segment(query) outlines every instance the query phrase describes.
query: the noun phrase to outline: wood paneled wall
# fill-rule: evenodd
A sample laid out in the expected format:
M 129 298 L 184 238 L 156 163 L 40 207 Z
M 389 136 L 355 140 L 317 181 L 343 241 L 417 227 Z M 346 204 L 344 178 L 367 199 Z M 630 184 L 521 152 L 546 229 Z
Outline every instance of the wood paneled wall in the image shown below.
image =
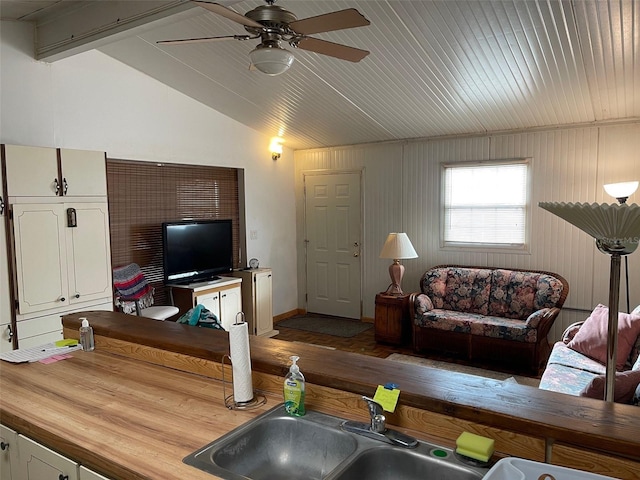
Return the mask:
M 295 152 L 298 238 L 303 240 L 303 173 L 315 170 L 347 170 L 362 169 L 364 178 L 363 245 L 363 317 L 373 317 L 375 294 L 388 286 L 388 260 L 378 258 L 387 233 L 406 230 L 420 258 L 402 261 L 406 268 L 403 284 L 404 291 L 417 291 L 420 275 L 431 266 L 444 263 L 539 269 L 560 273 L 570 282 L 570 292 L 564 310 L 551 333 L 552 339 L 558 339 L 566 325 L 585 318 L 597 303 L 608 303 L 610 258 L 598 251 L 592 238 L 563 220 L 537 207 L 540 201 L 614 203 L 601 186 L 608 183 L 640 179 L 640 121 L 612 125 L 590 126 L 443 139 L 422 139 L 404 142 L 330 148 Z M 440 247 L 440 163 L 510 158 L 532 158 L 530 250 L 527 254 L 445 249 Z M 640 252 L 628 256 L 631 308 L 640 303 Z M 302 250 L 298 252 L 300 300 L 304 306 L 304 243 L 299 241 Z M 620 303 L 622 311 L 626 303 L 623 266 Z M 628 202 L 640 203 L 639 191 Z M 477 193 L 482 196 L 482 186 L 478 186 Z

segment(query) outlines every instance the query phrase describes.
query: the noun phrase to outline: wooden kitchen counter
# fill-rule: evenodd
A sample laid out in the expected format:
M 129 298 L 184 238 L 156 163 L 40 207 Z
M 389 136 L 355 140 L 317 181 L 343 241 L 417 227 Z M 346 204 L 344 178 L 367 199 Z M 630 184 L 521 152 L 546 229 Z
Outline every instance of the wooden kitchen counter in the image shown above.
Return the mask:
M 95 350 L 91 352 L 73 351 L 72 358 L 47 365 L 39 363 L 11 364 L 4 362 L 0 365 L 0 421 L 11 428 L 110 478 L 127 480 L 150 479 L 170 479 L 210 480 L 216 477 L 182 463 L 182 458 L 278 403 L 279 399 L 270 398 L 268 404 L 254 411 L 231 411 L 224 407 L 221 383 L 211 379 Z
M 361 394 L 372 396 L 378 383 L 394 382 L 401 387 L 400 403 L 394 414 L 388 414 L 388 423 L 399 428 L 422 432 L 450 447 L 464 429 L 496 439 L 496 452 L 588 470 L 623 478 L 636 478 L 627 473 L 640 471 L 640 418 L 637 407 L 615 404 L 564 395 L 517 384 L 486 379 L 301 344 L 251 336 L 250 345 L 255 389 L 271 393 L 266 406 L 254 412 L 229 411 L 222 405 L 221 358 L 229 352 L 227 332 L 129 316 L 112 312 L 86 312 L 63 317 L 65 337 L 77 338 L 80 317 L 87 316 L 96 334 L 96 352 L 75 352 L 74 358 L 50 365 L 0 365 L 0 412 L 2 422 L 93 468 L 117 478 L 214 478 L 180 462 L 183 457 L 252 417 L 281 402 L 282 379 L 288 370 L 290 354 L 300 355 L 299 365 L 307 380 L 307 407 L 349 418 L 368 418 Z M 117 464 L 107 469 L 106 459 L 111 459 Z

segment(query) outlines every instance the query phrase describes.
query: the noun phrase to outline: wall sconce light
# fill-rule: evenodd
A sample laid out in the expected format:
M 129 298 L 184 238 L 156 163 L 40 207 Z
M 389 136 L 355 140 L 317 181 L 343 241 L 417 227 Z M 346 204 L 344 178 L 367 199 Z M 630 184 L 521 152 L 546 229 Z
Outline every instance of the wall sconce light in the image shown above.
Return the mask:
M 285 141 L 280 137 L 276 137 L 271 140 L 270 146 L 270 150 L 272 157 L 271 157 L 273 161 L 274 161 L 278 160 L 281 156 L 283 149 L 282 143 Z

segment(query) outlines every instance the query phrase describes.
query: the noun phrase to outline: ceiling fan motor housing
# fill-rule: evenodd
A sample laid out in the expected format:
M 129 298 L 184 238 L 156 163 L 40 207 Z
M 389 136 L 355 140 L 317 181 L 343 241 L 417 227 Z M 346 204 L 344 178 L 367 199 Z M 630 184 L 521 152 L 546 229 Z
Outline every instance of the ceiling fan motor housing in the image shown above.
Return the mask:
M 289 24 L 296 21 L 297 17 L 291 12 L 285 9 L 275 5 L 262 5 L 246 13 L 245 16 L 261 24 L 266 28 L 281 31 L 287 31 Z M 259 29 L 245 25 L 245 29 L 251 33 L 258 33 Z

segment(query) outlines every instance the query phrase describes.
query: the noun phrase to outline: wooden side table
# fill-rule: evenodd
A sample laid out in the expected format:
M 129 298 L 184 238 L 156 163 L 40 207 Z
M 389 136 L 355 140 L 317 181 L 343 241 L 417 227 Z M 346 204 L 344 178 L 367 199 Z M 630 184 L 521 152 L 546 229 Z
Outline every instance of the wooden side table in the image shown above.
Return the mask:
M 388 295 L 381 293 L 376 295 L 375 300 L 375 341 L 399 345 L 407 344 L 411 338 L 409 306 L 409 294 L 397 296 Z

